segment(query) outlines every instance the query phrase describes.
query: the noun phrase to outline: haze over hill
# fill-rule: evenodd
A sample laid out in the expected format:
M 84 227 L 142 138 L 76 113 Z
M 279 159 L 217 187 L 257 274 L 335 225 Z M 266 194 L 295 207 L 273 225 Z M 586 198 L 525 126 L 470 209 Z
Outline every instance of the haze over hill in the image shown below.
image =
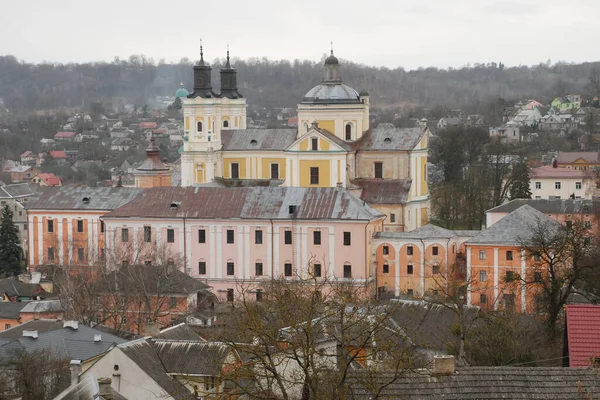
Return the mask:
M 478 64 L 458 69 L 445 69 L 429 68 L 410 71 L 369 66 L 342 59 L 342 75 L 344 82 L 358 90 L 366 89 L 371 95 L 374 108 L 389 108 L 400 111 L 415 107 L 433 108 L 439 105 L 465 108 L 472 112 L 483 112 L 501 99 L 509 101 L 520 98 L 535 98 L 543 102 L 551 101 L 553 97 L 570 93 L 589 95 L 587 91 L 588 78 L 594 69 L 600 70 L 600 62 L 588 62 L 581 64 L 559 63 L 555 64 L 541 63 L 535 66 L 504 67 L 502 63 Z M 184 58 L 178 63 L 157 63 L 143 56 L 134 56 L 126 60 L 115 59 L 112 63 L 50 64 L 32 64 L 19 61 L 13 56 L 0 56 L 0 96 L 9 110 L 16 113 L 34 110 L 81 107 L 93 102 L 101 102 L 117 111 L 126 104 L 147 105 L 155 95 L 173 95 L 181 81 L 188 88 L 192 87 L 192 61 Z M 309 89 L 320 82 L 322 74 L 322 62 L 274 60 L 252 58 L 247 60 L 233 59 L 233 65 L 238 70 L 240 90 L 247 97 L 250 107 L 294 107 Z M 213 86 L 219 88 L 219 70 L 223 60 L 214 60 L 213 65 Z

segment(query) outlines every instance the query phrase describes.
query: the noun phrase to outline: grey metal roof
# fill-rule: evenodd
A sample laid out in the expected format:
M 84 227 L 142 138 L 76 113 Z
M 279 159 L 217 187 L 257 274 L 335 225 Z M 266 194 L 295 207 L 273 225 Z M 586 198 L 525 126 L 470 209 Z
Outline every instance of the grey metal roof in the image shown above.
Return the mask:
M 545 214 L 559 214 L 594 213 L 595 211 L 600 205 L 597 201 L 582 199 L 515 199 L 486 211 L 488 212 L 509 213 L 519 208 L 524 205 L 528 205 Z
M 412 183 L 412 179 L 355 179 L 351 181 L 351 183 L 357 185 L 361 190 L 360 198 L 370 204 L 404 204 L 407 202 L 410 189 Z
M 159 334 L 152 337 L 152 340 L 160 339 L 177 340 L 190 340 L 203 341 L 204 339 L 185 323 L 180 323 L 180 324 L 170 327 L 163 329 Z
M 193 374 L 209 376 L 219 376 L 227 358 L 231 354 L 231 350 L 227 345 L 218 342 L 196 341 L 166 340 L 153 340 L 152 342 L 157 351 L 159 357 L 167 372 L 174 374 Z
M 223 144 L 222 151 L 243 151 L 260 150 L 283 151 L 296 140 L 297 129 L 240 129 L 238 130 L 221 130 L 221 139 Z
M 329 84 L 323 83 L 314 87 L 307 92 L 302 101 L 301 104 L 335 103 L 343 104 L 357 104 L 361 103 L 358 92 L 354 89 L 344 84 Z
M 415 230 L 407 232 L 377 232 L 375 235 L 376 238 L 389 239 L 420 239 L 443 238 L 450 238 L 458 236 L 455 231 L 449 230 L 429 223 Z
M 25 283 L 18 280 L 14 278 L 5 278 L 0 280 L 0 294 L 5 294 L 11 297 L 30 297 L 37 296 L 46 297 L 50 295 L 38 284 Z
M 131 201 L 144 191 L 145 189 L 117 187 L 87 187 L 64 186 L 60 187 L 51 187 L 41 188 L 26 204 L 26 209 L 31 210 L 113 210 Z M 88 199 L 87 203 L 84 199 Z
M 122 217 L 187 218 L 210 219 L 232 218 L 249 219 L 291 219 L 288 206 L 296 206 L 295 218 L 299 220 L 313 219 L 368 220 L 379 218 L 383 215 L 344 189 L 340 188 L 263 187 L 231 188 L 205 187 L 190 187 L 184 188 L 164 187 L 148 189 L 133 201 L 105 215 L 104 218 Z M 170 207 L 173 203 L 177 207 Z
M 542 213 L 528 205 L 524 205 L 507 215 L 493 225 L 466 242 L 468 245 L 479 244 L 504 245 L 511 246 L 520 246 L 530 238 L 533 229 L 541 223 L 545 224 L 546 229 L 560 229 L 561 225 L 560 223 Z
M 59 299 L 52 299 L 50 300 L 32 301 L 27 303 L 20 312 L 27 313 L 34 313 L 39 312 L 37 313 L 48 312 L 60 312 L 65 311 Z
M 22 324 L 16 326 L 4 331 L 0 331 L 0 340 L 12 341 L 21 337 L 24 330 L 35 330 L 41 333 L 52 331 L 63 327 L 63 322 L 58 320 L 42 319 L 37 320 L 32 320 Z
M 397 128 L 392 124 L 386 123 L 382 123 L 375 128 L 369 131 L 355 143 L 355 148 L 362 151 L 406 151 L 414 149 L 426 132 L 427 128 L 416 127 L 414 128 Z
M 475 399 L 480 400 L 503 399 L 574 400 L 586 397 L 588 393 L 596 394 L 600 392 L 600 377 L 594 368 L 530 367 L 458 367 L 455 374 L 438 376 L 432 375 L 430 371 L 417 371 L 404 373 L 379 393 L 379 397 L 389 399 L 434 400 L 434 399 L 459 400 Z M 355 373 L 349 379 L 354 399 L 371 399 L 372 395 L 367 387 L 360 385 L 360 373 Z M 390 382 L 394 376 L 383 371 L 375 375 L 376 382 Z M 380 383 L 369 386 L 380 388 Z
M 25 302 L 0 302 L 0 319 L 4 318 L 9 319 L 19 319 L 21 310 L 27 303 Z
M 36 187 L 27 183 L 22 183 L 18 184 L 15 184 L 0 186 L 0 198 L 5 199 L 3 198 L 8 198 L 12 199 L 32 196 L 35 192 Z
M 155 348 L 144 339 L 139 339 L 134 341 L 119 345 L 118 348 L 136 364 L 164 390 L 175 399 L 180 399 L 193 400 L 194 398 L 190 391 L 181 383 L 168 375 L 157 353 Z

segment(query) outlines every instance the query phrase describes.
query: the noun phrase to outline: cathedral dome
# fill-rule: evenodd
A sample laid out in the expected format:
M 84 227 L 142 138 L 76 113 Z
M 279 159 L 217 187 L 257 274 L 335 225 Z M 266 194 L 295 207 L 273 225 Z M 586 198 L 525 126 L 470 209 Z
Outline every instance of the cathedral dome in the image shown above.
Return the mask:
M 180 86 L 175 93 L 175 96 L 180 98 L 185 97 L 186 97 L 190 94 L 189 93 L 185 88 L 183 85 L 183 83 L 181 83 Z
M 301 103 L 317 104 L 322 103 L 360 103 L 359 95 L 357 91 L 351 87 L 341 83 L 339 84 L 327 84 L 323 83 L 314 87 L 306 93 Z
M 331 52 L 331 55 L 326 59 L 324 64 L 327 65 L 339 65 L 339 62 L 337 58 L 333 54 L 333 49 Z

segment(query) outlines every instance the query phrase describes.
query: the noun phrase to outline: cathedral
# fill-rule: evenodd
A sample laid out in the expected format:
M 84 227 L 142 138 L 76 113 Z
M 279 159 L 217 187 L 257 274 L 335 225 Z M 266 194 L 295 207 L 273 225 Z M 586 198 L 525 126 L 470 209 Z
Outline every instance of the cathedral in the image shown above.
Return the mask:
M 188 95 L 182 97 L 184 120 L 184 143 L 181 155 L 181 186 L 212 185 L 243 186 L 342 187 L 386 215 L 385 231 L 410 231 L 428 223 L 430 202 L 427 180 L 427 164 L 429 133 L 428 127 L 398 128 L 389 123 L 371 127 L 369 114 L 370 98 L 366 91 L 358 92 L 343 82 L 338 58 L 332 53 L 325 61 L 322 82 L 308 91 L 297 107 L 298 128 L 274 129 L 247 129 L 246 124 L 246 99 L 238 90 L 236 69 L 231 66 L 228 51 L 226 65 L 220 70 L 221 86 L 218 92 L 213 89 L 211 81 L 212 68 L 206 61 L 201 47 L 200 60 L 193 68 L 194 78 L 193 91 L 188 94 L 184 88 L 177 91 Z

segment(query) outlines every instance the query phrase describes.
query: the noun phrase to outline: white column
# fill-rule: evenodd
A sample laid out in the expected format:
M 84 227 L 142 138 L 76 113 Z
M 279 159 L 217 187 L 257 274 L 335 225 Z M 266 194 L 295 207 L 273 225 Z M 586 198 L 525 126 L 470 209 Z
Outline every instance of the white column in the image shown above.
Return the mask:
M 421 282 L 421 295 L 425 295 L 425 253 L 427 246 L 424 244 L 422 244 L 420 260 L 420 264 Z
M 498 288 L 499 280 L 499 259 L 498 252 L 499 254 L 499 250 L 496 246 L 496 248 L 494 248 L 494 309 L 496 310 L 498 307 L 498 302 L 499 286 Z
M 214 224 L 209 226 L 203 227 L 198 228 L 200 229 L 204 228 L 207 233 L 207 244 L 209 248 L 209 256 L 206 261 L 208 269 L 207 274 L 210 278 L 216 278 L 216 270 L 218 267 L 216 263 L 216 253 L 217 241 L 218 239 L 215 232 L 215 228 Z
M 88 221 L 88 265 L 94 262 L 95 255 L 94 252 L 94 248 L 97 248 L 98 240 L 94 240 L 97 236 L 97 231 L 99 231 L 98 226 L 97 228 L 98 223 L 98 219 L 92 219 L 92 216 Z
M 70 266 L 71 265 L 73 260 L 73 248 L 74 246 L 72 234 L 73 232 L 73 225 L 72 223 L 74 219 L 70 218 L 67 218 L 67 233 L 68 237 L 67 252 L 67 262 Z M 62 242 L 62 238 L 61 237 L 58 242 Z
M 235 268 L 236 268 L 235 275 L 239 279 L 244 279 L 244 271 L 246 267 L 245 263 L 244 250 L 244 234 L 245 226 L 237 226 L 237 236 L 236 240 L 238 257 L 237 258 Z
M 335 277 L 335 229 L 336 228 L 333 227 L 329 228 L 329 263 L 330 261 L 329 270 L 329 277 L 332 279 L 336 278 Z
M 400 290 L 401 292 L 400 285 L 400 276 L 401 272 L 400 259 L 400 254 L 402 246 L 401 242 L 396 249 L 395 247 L 396 254 L 395 265 L 395 296 L 400 296 Z
M 472 281 L 471 264 L 471 250 L 469 246 L 466 246 L 465 249 L 466 253 L 467 263 L 466 267 L 467 267 L 466 275 L 466 279 L 470 287 L 467 288 L 467 305 L 472 305 L 471 301 L 473 285 Z
M 217 225 L 215 230 L 216 252 L 216 278 L 223 279 L 223 271 L 222 248 L 222 225 Z
M 526 286 L 524 282 L 522 280 L 521 287 L 521 294 L 522 312 L 525 313 L 526 311 Z M 526 254 L 524 250 L 522 250 L 521 253 L 521 275 L 522 279 L 526 279 Z
M 273 229 L 274 229 L 274 236 L 273 240 L 274 244 L 273 257 L 272 263 L 273 261 L 273 271 L 274 277 L 279 277 L 280 266 L 279 245 L 279 226 L 275 225 Z
M 300 260 L 300 264 L 296 264 L 299 266 L 298 270 L 302 277 L 306 278 L 308 274 L 308 243 L 309 238 L 308 235 L 308 227 L 300 227 L 301 233 L 300 237 L 302 249 L 302 256 Z
M 270 278 L 272 274 L 273 260 L 273 250 L 272 243 L 274 239 L 273 236 L 273 231 L 271 225 L 268 225 L 266 230 L 267 234 L 266 236 L 267 244 L 267 256 L 266 271 L 263 271 L 263 275 L 268 275 Z
M 251 267 L 253 263 L 250 257 L 251 235 L 251 226 L 246 226 L 244 227 L 245 231 L 245 236 L 244 234 L 245 242 L 244 246 L 245 254 L 244 254 L 246 269 L 245 278 L 250 280 L 251 276 Z
M 58 256 L 58 260 L 60 265 L 64 265 L 63 243 L 63 227 L 62 220 L 57 219 L 57 232 L 59 240 L 57 242 L 57 247 L 55 251 L 58 253 L 55 257 Z M 42 229 L 44 228 L 42 225 Z M 39 263 L 43 263 L 42 261 Z
M 188 267 L 189 261 L 188 256 L 186 251 L 187 247 L 186 238 L 186 233 L 184 229 L 184 225 L 182 223 L 179 227 L 179 254 L 180 254 L 182 258 L 184 263 L 182 266 L 182 272 L 188 274 Z

